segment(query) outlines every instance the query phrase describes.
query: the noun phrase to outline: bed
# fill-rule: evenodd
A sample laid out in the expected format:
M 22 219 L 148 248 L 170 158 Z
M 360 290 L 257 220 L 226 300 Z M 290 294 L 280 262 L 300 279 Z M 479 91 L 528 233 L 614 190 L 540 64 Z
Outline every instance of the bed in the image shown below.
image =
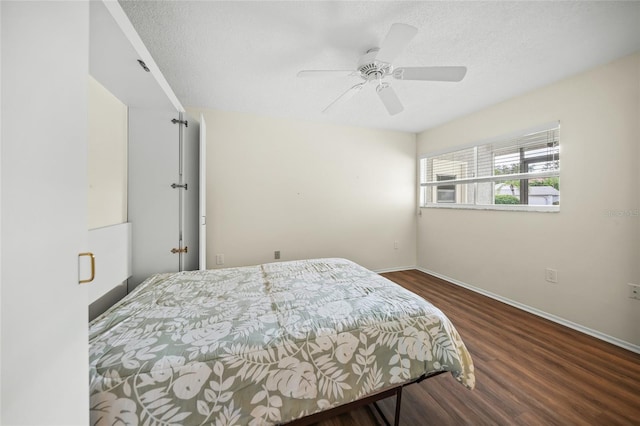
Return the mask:
M 92 425 L 124 425 L 279 424 L 304 419 L 346 404 L 397 393 L 405 385 L 448 370 L 458 382 L 472 390 L 475 382 L 472 360 L 455 328 L 442 312 L 418 296 L 381 276 L 345 259 L 312 259 L 244 267 L 154 275 L 140 285 L 128 296 L 90 323 L 90 400 Z

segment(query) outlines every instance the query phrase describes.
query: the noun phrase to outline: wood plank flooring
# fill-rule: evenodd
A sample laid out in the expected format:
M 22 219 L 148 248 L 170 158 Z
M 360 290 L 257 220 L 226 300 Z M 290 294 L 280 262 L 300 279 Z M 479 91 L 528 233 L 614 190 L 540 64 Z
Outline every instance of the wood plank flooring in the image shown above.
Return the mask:
M 407 387 L 403 390 L 401 425 L 640 425 L 640 355 L 607 343 L 418 271 L 414 270 L 382 274 L 386 277 L 420 295 L 441 309 L 450 319 L 462 337 L 474 361 L 476 376 L 476 389 L 469 391 L 457 382 L 447 373 Z M 384 424 L 373 408 L 365 407 L 322 422 L 318 426 L 333 426 L 356 425 L 368 426 Z M 380 406 L 388 419 L 393 419 L 394 400 L 388 399 L 380 402 Z

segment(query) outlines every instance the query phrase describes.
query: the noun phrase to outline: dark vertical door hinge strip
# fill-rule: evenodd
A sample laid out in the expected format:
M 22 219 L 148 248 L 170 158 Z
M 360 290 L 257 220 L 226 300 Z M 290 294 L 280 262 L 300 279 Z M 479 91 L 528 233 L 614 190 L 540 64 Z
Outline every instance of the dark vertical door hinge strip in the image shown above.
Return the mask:
M 175 118 L 170 121 L 174 124 L 184 124 L 186 128 L 187 126 L 188 128 L 188 120 L 184 120 L 176 119 Z
M 183 157 L 184 143 L 183 138 L 185 130 L 188 126 L 188 121 L 184 117 L 182 113 L 179 113 L 179 117 L 171 120 L 172 123 L 180 126 L 178 141 L 178 151 L 179 155 L 178 162 L 178 182 L 171 185 L 172 189 L 181 188 L 188 189 L 187 183 L 184 182 L 183 169 Z M 178 202 L 179 206 L 179 215 L 178 220 L 179 224 L 178 247 L 171 250 L 172 252 L 178 254 L 178 270 L 183 272 L 183 256 L 188 253 L 188 249 L 183 243 L 183 230 L 184 222 L 183 211 L 184 195 L 182 191 L 179 191 L 179 198 Z
M 145 63 L 145 62 L 139 59 L 137 60 L 140 65 L 144 71 L 149 72 L 150 72 L 150 70 L 146 64 Z

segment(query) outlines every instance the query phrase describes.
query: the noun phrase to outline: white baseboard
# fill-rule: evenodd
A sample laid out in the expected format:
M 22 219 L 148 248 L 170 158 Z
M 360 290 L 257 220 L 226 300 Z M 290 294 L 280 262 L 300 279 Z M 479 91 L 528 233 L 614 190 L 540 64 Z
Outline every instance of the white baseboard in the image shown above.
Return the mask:
M 414 270 L 419 269 L 415 266 L 408 266 L 404 267 L 398 267 L 382 269 L 374 270 L 372 271 L 379 274 L 384 273 L 393 272 L 397 272 L 409 270 Z
M 417 270 L 436 277 L 499 301 L 530 313 L 583 333 L 636 353 L 640 353 L 640 346 L 631 343 L 590 328 L 581 325 L 557 316 L 504 297 L 490 292 L 424 268 L 416 267 Z

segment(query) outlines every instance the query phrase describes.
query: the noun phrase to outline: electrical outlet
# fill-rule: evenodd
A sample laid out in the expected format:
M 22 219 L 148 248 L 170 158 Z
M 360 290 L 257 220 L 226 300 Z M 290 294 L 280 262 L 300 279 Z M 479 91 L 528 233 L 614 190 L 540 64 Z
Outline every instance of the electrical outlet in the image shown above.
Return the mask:
M 224 254 L 216 254 L 216 265 L 223 265 L 224 263 Z
M 394 242 L 394 249 L 396 249 L 396 251 L 399 247 L 399 244 L 397 240 L 395 241 Z
M 546 269 L 545 270 L 545 280 L 548 282 L 553 283 L 558 283 L 557 270 L 548 268 Z
M 640 300 L 640 285 L 634 284 L 629 283 L 630 290 L 629 295 L 630 298 Z
M 274 259 L 278 260 L 279 258 L 280 260 L 281 254 L 280 256 L 280 251 L 278 250 L 279 251 L 274 251 Z

